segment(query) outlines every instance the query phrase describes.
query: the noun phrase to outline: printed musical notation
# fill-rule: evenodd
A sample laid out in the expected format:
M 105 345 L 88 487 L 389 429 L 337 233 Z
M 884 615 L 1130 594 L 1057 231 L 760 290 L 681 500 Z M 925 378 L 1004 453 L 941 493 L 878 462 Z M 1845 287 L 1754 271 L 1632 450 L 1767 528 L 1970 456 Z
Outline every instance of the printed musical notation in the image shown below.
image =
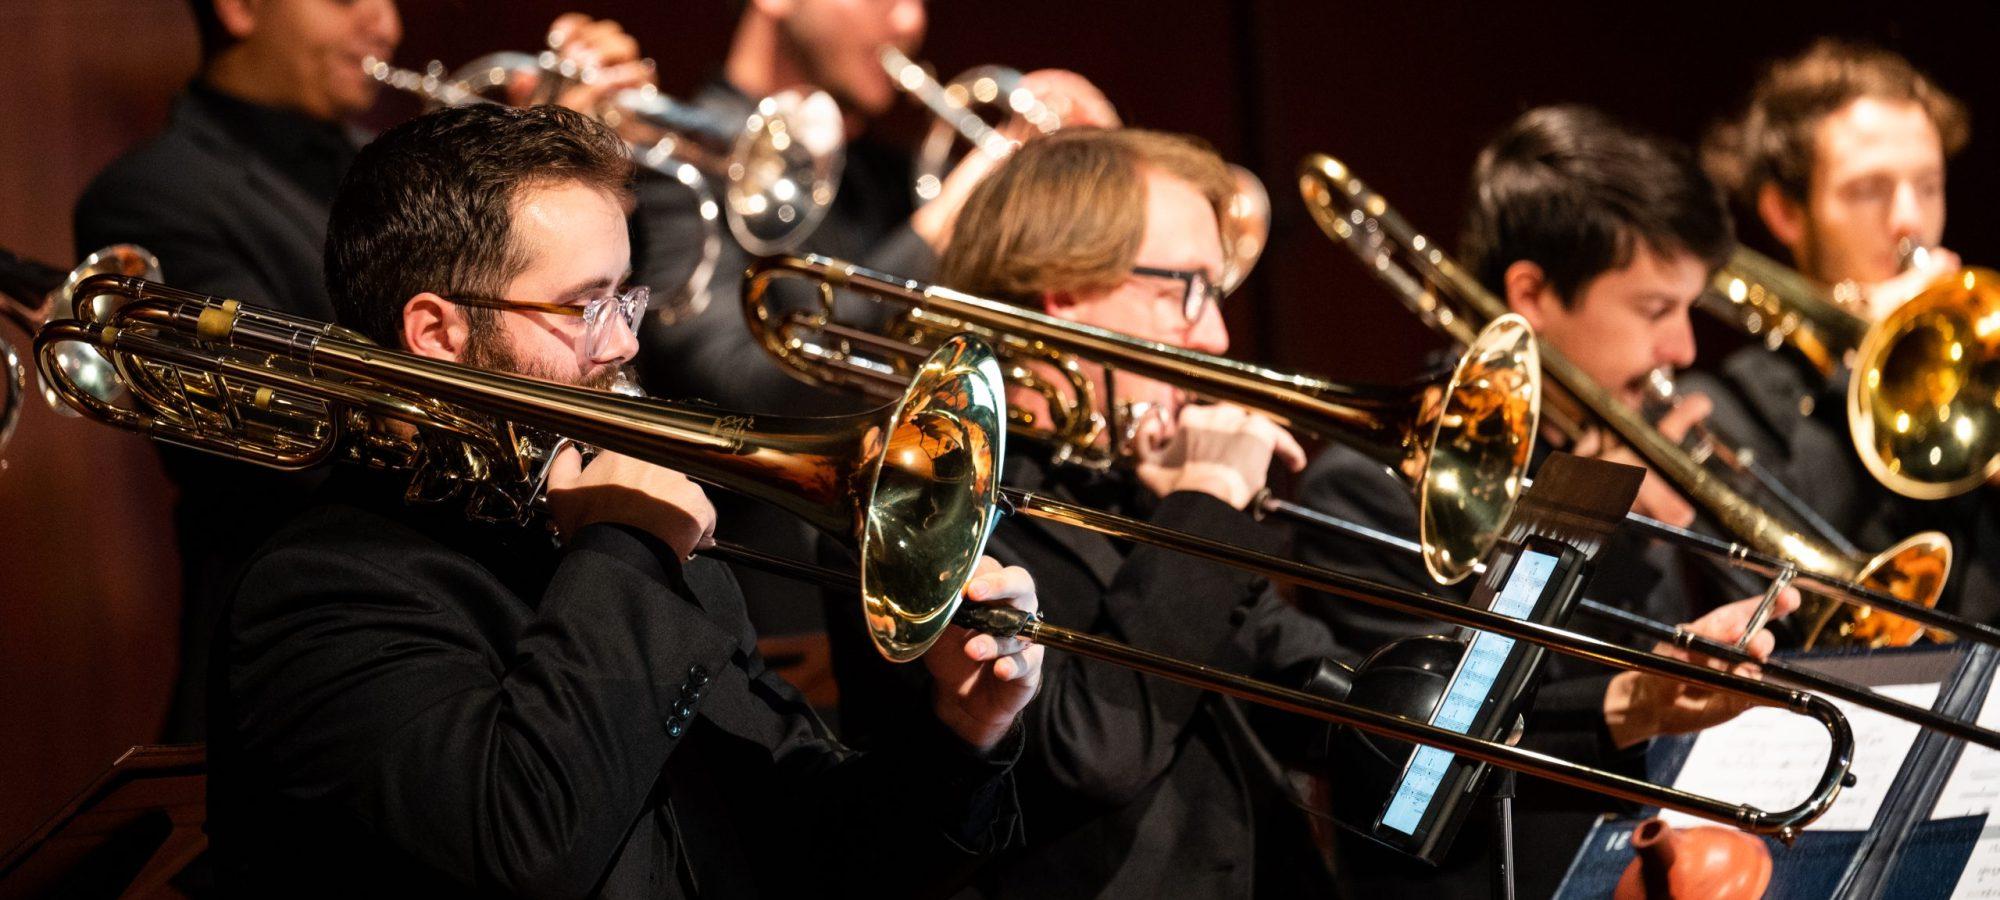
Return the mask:
M 1724 797 L 1774 811 L 1792 807 L 1808 796 L 1823 772 L 1830 749 L 1825 730 L 1813 720 L 1768 706 L 1750 709 L 1730 722 L 1701 732 L 1673 787 L 1709 796 Z M 1918 725 L 1834 699 L 1852 727 L 1856 744 L 1852 771 L 1858 783 L 1842 792 L 1830 810 L 1806 829 L 1833 831 L 1865 830 L 1871 825 L 1918 733 Z M 1880 686 L 1876 692 L 1925 707 L 1933 704 L 1940 688 L 1937 683 Z M 1675 827 L 1712 823 L 1672 811 L 1661 814 Z

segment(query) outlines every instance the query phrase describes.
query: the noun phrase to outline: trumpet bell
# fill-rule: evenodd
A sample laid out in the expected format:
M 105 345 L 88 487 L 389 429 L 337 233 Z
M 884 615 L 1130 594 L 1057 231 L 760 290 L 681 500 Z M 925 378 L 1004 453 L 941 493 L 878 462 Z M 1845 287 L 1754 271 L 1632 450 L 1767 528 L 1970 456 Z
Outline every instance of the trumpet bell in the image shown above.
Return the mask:
M 925 653 L 949 624 L 980 557 L 995 514 L 1006 423 L 999 362 L 985 343 L 960 336 L 947 341 L 921 365 L 885 434 L 872 432 L 863 443 L 880 443 L 877 466 L 872 482 L 874 503 L 867 507 L 859 552 L 864 618 L 875 646 L 890 662 L 910 662 Z
M 727 162 L 727 201 L 730 209 L 729 224 L 740 245 L 754 254 L 765 255 L 792 250 L 814 231 L 836 196 L 843 167 L 845 123 L 837 103 L 823 90 L 807 92 L 787 91 L 761 99 L 745 123 Z
M 1217 283 L 1226 297 L 1241 286 L 1255 266 L 1268 242 L 1270 228 L 1271 208 L 1268 192 L 1259 178 L 1241 165 L 1230 164 L 1229 168 L 1235 184 L 1235 191 L 1225 207 L 1223 217 L 1223 234 L 1229 251 L 1228 262 Z
M 1881 483 L 1903 496 L 1934 501 L 1976 489 L 2000 471 L 2000 272 L 1969 267 L 1942 278 L 1890 314 L 1871 330 L 1856 355 L 1847 398 L 1852 439 L 1864 464 Z
M 1483 329 L 1461 357 L 1449 380 L 1426 414 L 1432 416 L 1421 429 L 1428 437 L 1422 471 L 1416 480 L 1423 554 L 1427 570 L 1438 583 L 1453 584 L 1467 577 L 1493 546 L 1521 495 L 1539 421 L 1541 384 L 1538 345 L 1531 327 L 1518 315 L 1508 314 Z
M 1861 569 L 1856 580 L 1863 585 L 1906 601 L 1934 607 L 1952 566 L 1952 546 L 1948 538 L 1939 532 L 1927 531 L 1912 535 L 1872 558 Z M 1798 612 L 1805 627 L 1804 648 L 1833 648 L 1910 646 L 1924 636 L 1926 628 L 1910 619 L 1863 605 L 1828 602 L 1803 608 Z M 1950 635 L 1930 629 L 1932 640 L 1949 641 Z

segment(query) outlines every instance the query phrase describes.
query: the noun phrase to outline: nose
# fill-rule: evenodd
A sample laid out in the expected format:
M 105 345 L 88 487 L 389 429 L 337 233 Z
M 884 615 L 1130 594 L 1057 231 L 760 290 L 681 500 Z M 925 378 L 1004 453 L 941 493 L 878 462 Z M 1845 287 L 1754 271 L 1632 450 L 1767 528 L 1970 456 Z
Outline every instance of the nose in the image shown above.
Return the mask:
M 1677 314 L 1667 318 L 1656 337 L 1655 353 L 1656 364 L 1679 369 L 1693 365 L 1697 351 L 1691 319 L 1684 308 Z
M 637 354 L 639 346 L 635 327 L 628 327 L 615 312 L 611 312 L 612 321 L 604 323 L 604 333 L 591 354 L 590 361 L 593 365 L 606 366 L 620 365 L 633 359 Z
M 902 0 L 891 9 L 888 23 L 892 40 L 900 48 L 912 54 L 921 43 L 926 32 L 927 16 L 924 0 Z
M 1230 345 L 1227 325 L 1217 302 L 1204 305 L 1202 315 L 1188 329 L 1186 344 L 1187 348 L 1210 354 L 1219 355 L 1226 353 Z
M 400 17 L 394 0 L 377 0 L 364 5 L 361 26 L 368 39 L 384 45 L 385 50 L 392 52 L 400 43 L 402 36 Z
M 1925 240 L 1923 203 L 1917 186 L 1909 180 L 1901 180 L 1897 184 L 1893 194 L 1890 212 L 1889 228 L 1893 239 L 1909 238 L 1920 241 Z

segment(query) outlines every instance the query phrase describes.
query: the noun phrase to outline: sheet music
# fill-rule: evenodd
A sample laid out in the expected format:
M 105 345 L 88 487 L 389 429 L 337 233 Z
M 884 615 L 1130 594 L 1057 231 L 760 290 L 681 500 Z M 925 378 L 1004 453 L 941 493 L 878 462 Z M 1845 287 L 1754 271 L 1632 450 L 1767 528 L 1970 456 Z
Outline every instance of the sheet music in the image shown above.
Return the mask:
M 2000 801 L 2000 752 L 1969 744 L 1964 747 L 1931 815 L 1931 819 L 1988 814 Z M 1991 728 L 2000 723 L 2000 692 L 1989 689 L 1976 720 L 1978 726 Z
M 1824 770 L 1830 749 L 1826 730 L 1809 718 L 1773 708 L 1759 706 L 1727 723 L 1700 733 L 1674 787 L 1774 811 L 1790 808 L 1807 798 Z M 1832 700 L 1850 722 L 1856 741 L 1852 772 L 1858 784 L 1843 790 L 1830 810 L 1807 830 L 1857 831 L 1869 828 L 1920 730 L 1917 725 L 1840 701 Z M 1935 682 L 1877 687 L 1878 693 L 1927 708 L 1935 702 L 1940 687 Z M 1661 815 L 1676 827 L 1714 823 L 1667 810 Z
M 1988 898 L 2000 900 L 2000 825 L 1989 815 L 2000 802 L 2000 752 L 1968 745 L 1963 750 L 1930 817 L 1936 819 L 1970 815 L 1988 815 L 1987 821 L 1953 891 L 1952 898 Z M 1993 727 L 2000 722 L 2000 692 L 1989 689 L 1976 720 L 1981 727 Z

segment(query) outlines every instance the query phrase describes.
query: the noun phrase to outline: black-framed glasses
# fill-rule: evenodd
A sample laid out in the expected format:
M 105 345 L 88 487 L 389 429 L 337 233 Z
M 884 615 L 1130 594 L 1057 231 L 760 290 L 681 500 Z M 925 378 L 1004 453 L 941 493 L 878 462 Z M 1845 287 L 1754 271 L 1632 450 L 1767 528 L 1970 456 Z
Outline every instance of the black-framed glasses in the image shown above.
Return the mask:
M 1185 290 L 1182 302 L 1182 311 L 1187 323 L 1192 324 L 1199 322 L 1209 304 L 1219 304 L 1224 294 L 1220 285 L 1212 281 L 1206 272 L 1201 270 L 1179 270 L 1140 266 L 1134 266 L 1131 271 L 1136 275 L 1177 280 L 1184 282 Z
M 621 323 L 627 334 L 636 336 L 640 322 L 650 302 L 650 288 L 640 284 L 622 292 L 598 294 L 582 305 L 516 301 L 486 296 L 461 294 L 439 294 L 441 298 L 457 304 L 491 309 L 541 313 L 582 318 L 585 326 L 575 341 L 579 362 L 586 366 L 605 352 L 613 335 L 618 334 L 609 325 L 614 321 Z

